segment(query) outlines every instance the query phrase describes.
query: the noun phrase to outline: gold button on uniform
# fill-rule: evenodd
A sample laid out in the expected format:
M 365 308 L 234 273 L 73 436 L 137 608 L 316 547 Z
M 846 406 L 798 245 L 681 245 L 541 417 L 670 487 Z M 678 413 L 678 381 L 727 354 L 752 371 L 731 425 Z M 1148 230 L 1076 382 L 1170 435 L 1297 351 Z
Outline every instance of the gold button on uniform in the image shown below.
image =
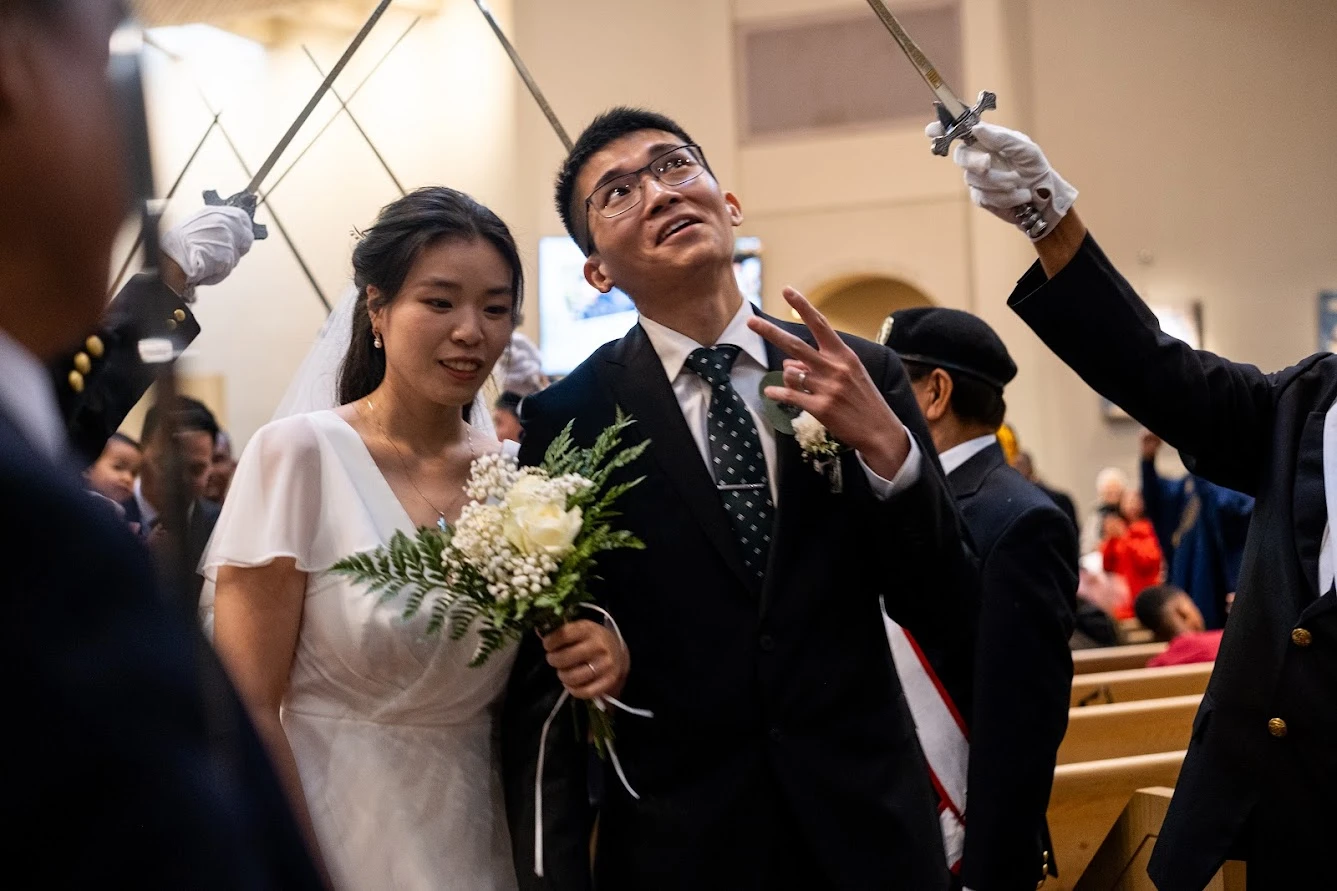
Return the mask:
M 1279 718 L 1273 718 L 1268 721 L 1268 729 L 1270 734 L 1277 738 L 1281 738 L 1287 735 L 1288 729 L 1286 722 Z
M 100 338 L 94 335 L 87 338 L 85 345 L 88 353 L 94 358 L 101 358 L 104 352 L 104 345 Z
M 1311 632 L 1304 628 L 1295 628 L 1291 634 L 1291 639 L 1294 645 L 1298 647 L 1308 647 L 1312 642 L 1312 636 Z
M 173 319 L 168 319 L 166 323 L 168 330 L 175 330 L 178 323 Z
M 185 311 L 181 309 L 176 309 L 173 314 L 173 319 L 178 322 L 184 322 L 186 319 L 186 315 Z
M 88 374 L 91 370 L 91 361 L 87 353 L 81 352 L 76 354 L 73 360 L 74 368 L 82 374 Z
M 84 388 L 84 379 L 82 374 L 76 370 L 70 371 L 67 379 L 70 387 L 75 393 L 81 393 Z

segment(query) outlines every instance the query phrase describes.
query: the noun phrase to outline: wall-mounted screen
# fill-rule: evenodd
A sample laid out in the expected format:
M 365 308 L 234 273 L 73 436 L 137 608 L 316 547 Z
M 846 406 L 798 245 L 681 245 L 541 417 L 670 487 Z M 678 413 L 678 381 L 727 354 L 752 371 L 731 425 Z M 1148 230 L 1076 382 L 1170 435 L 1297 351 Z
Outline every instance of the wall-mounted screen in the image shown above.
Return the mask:
M 622 337 L 636 322 L 635 307 L 625 293 L 615 288 L 605 295 L 587 283 L 583 273 L 584 255 L 574 241 L 564 235 L 540 238 L 538 258 L 540 347 L 544 373 L 551 375 L 562 375 L 570 372 L 602 344 Z M 761 247 L 759 239 L 748 237 L 735 240 L 734 271 L 744 296 L 757 306 L 761 306 Z

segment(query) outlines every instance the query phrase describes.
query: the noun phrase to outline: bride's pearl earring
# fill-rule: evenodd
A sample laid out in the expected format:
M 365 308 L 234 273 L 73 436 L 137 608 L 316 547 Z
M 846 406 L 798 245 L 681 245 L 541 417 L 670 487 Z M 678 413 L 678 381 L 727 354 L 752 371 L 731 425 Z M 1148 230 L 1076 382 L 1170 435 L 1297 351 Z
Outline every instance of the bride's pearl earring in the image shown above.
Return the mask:
M 383 348 L 383 343 L 380 336 L 378 332 L 374 332 L 374 336 L 373 343 L 374 348 L 379 349 Z

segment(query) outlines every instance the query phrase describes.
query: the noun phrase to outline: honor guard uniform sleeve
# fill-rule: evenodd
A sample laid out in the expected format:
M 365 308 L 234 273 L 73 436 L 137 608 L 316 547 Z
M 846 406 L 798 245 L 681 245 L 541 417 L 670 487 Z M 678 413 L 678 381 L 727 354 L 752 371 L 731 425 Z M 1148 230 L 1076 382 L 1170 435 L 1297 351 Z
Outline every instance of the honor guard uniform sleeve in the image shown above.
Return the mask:
M 186 302 L 151 272 L 134 276 L 111 302 L 97 331 L 90 334 L 77 350 L 52 366 L 55 388 L 74 454 L 87 465 L 95 461 L 106 443 L 156 378 L 159 361 L 148 362 L 140 347 L 145 341 L 160 340 L 159 348 L 146 353 L 150 360 L 167 353 L 168 344 L 172 362 L 202 330 Z

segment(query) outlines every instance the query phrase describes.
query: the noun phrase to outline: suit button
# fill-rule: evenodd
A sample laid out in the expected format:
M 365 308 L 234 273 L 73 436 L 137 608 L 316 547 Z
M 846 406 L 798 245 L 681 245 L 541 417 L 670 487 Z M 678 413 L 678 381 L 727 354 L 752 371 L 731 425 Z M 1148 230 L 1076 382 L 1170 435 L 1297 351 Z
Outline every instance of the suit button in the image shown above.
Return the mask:
M 1286 722 L 1279 718 L 1273 718 L 1268 721 L 1268 729 L 1270 734 L 1278 739 L 1287 736 L 1288 728 Z
M 759 647 L 762 652 L 769 653 L 774 651 L 775 647 L 775 640 L 769 635 L 762 635 L 759 639 Z
M 70 388 L 73 392 L 77 394 L 82 392 L 85 384 L 83 375 L 76 370 L 71 370 L 67 377 L 67 381 Z
M 1298 647 L 1308 647 L 1312 642 L 1312 636 L 1311 632 L 1304 628 L 1295 628 L 1291 634 L 1291 642 Z
M 772 742 L 779 742 L 782 735 L 780 729 L 777 727 L 770 727 L 768 735 Z
M 172 318 L 178 323 L 186 321 L 186 315 L 185 311 L 181 309 L 178 309 L 174 311 Z
M 105 346 L 100 338 L 95 335 L 87 338 L 85 344 L 88 353 L 94 358 L 101 358 L 105 350 Z
M 73 361 L 74 368 L 82 374 L 86 375 L 91 372 L 91 360 L 88 354 L 80 352 L 74 356 Z

